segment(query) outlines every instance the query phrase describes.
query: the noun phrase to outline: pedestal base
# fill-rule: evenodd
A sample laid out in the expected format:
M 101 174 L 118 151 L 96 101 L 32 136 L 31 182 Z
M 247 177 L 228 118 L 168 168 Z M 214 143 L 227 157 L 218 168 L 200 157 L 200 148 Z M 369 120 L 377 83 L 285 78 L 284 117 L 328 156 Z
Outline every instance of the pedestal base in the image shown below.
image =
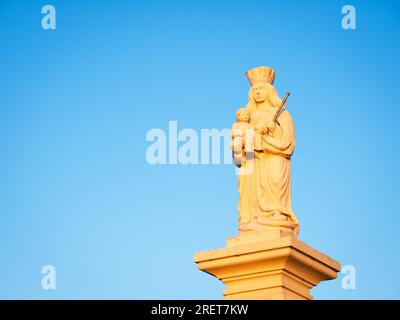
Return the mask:
M 285 236 L 274 239 L 275 235 L 265 233 L 242 236 L 228 239 L 226 248 L 195 253 L 194 260 L 200 269 L 218 278 L 227 286 L 223 294 L 225 299 L 313 299 L 309 291 L 320 282 L 324 280 L 336 279 L 341 264 L 291 236 Z

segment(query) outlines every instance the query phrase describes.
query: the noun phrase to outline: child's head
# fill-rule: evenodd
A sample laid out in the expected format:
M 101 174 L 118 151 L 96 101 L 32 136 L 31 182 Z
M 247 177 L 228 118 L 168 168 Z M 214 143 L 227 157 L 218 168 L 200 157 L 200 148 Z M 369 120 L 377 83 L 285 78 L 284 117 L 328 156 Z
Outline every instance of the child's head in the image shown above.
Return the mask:
M 246 108 L 241 108 L 237 110 L 236 114 L 236 118 L 237 122 L 249 122 L 250 118 L 250 114 L 248 109 Z

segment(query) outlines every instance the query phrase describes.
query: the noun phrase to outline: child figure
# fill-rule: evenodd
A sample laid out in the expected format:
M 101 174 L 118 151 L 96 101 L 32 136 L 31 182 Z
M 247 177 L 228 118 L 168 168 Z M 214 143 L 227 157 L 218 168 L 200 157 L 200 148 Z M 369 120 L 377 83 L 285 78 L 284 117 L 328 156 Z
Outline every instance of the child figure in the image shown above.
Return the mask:
M 233 124 L 231 132 L 233 156 L 234 162 L 236 166 L 240 167 L 242 163 L 246 158 L 246 153 L 253 153 L 255 148 L 260 148 L 261 142 L 261 135 L 254 132 L 254 127 L 249 123 L 250 119 L 250 114 L 248 108 L 242 108 L 236 111 L 236 123 Z M 253 141 L 255 142 L 256 146 L 254 146 Z M 251 139 L 249 142 L 249 138 Z

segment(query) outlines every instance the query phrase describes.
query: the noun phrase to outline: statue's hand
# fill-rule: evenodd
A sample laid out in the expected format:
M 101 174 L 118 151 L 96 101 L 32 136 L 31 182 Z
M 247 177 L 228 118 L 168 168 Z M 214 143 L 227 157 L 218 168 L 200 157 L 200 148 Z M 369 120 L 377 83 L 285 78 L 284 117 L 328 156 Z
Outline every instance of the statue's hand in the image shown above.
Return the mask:
M 273 135 L 276 129 L 276 124 L 273 122 L 269 122 L 271 123 L 268 123 L 267 127 L 268 131 L 271 135 Z
M 265 128 L 260 127 L 256 127 L 255 130 L 255 132 L 261 134 L 261 135 L 265 134 L 267 129 Z

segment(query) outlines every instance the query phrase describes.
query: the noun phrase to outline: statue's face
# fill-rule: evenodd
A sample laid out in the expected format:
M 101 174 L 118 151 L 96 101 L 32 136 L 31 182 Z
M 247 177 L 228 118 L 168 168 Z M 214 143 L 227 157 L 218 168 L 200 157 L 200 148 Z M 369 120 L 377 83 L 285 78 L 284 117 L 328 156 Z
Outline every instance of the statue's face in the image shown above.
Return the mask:
M 250 120 L 250 116 L 248 111 L 246 110 L 241 110 L 238 115 L 238 120 L 241 121 L 248 122 Z
M 253 96 L 254 100 L 258 103 L 261 103 L 267 100 L 268 98 L 268 89 L 267 84 L 261 82 L 253 85 Z

